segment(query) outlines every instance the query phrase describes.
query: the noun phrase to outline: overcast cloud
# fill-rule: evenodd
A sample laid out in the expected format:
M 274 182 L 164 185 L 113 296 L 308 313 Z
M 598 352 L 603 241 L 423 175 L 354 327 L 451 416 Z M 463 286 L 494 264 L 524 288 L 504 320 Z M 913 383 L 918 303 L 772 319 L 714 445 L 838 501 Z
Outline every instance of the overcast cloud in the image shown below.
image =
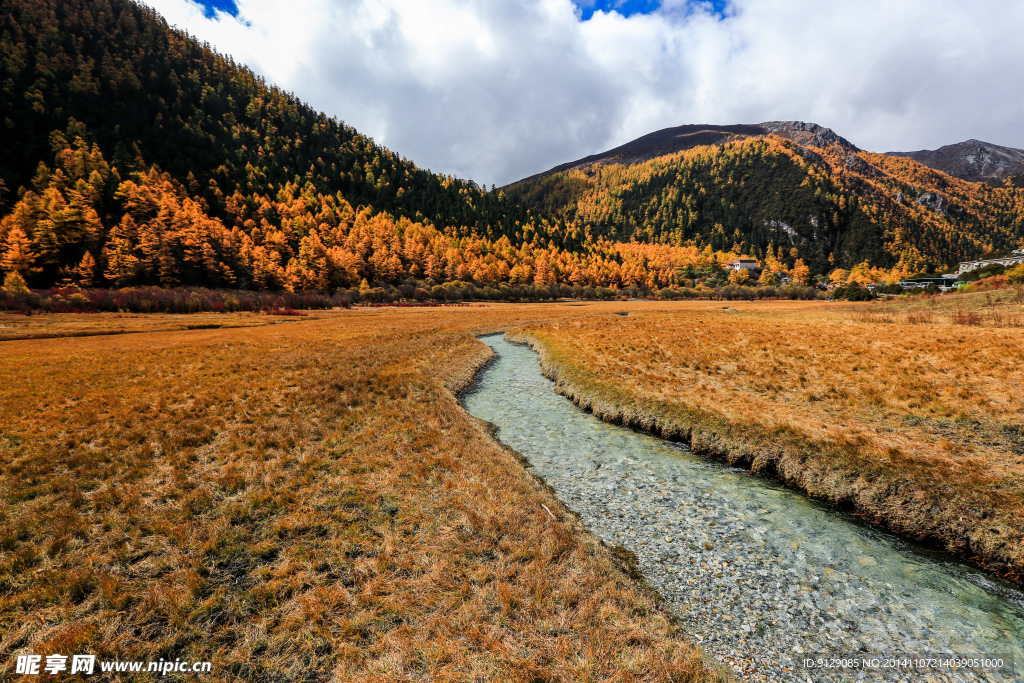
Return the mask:
M 972 138 L 1024 149 L 1024 4 L 1015 0 L 734 0 L 719 14 L 706 2 L 664 0 L 656 11 L 630 15 L 600 11 L 584 22 L 578 6 L 565 0 L 236 0 L 238 16 L 209 12 L 190 0 L 147 0 L 171 22 L 213 45 L 313 106 L 343 120 L 398 153 L 430 169 L 498 186 L 611 147 L 661 128 L 692 123 L 732 124 L 794 119 L 818 122 L 870 151 L 927 149 Z

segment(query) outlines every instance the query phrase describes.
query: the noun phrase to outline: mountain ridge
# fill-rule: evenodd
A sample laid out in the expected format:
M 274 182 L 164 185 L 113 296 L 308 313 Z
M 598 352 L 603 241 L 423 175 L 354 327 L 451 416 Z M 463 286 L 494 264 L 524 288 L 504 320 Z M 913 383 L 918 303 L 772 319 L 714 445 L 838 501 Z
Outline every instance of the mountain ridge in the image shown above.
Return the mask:
M 803 146 L 825 146 L 829 144 L 837 144 L 853 151 L 860 151 L 857 147 L 830 129 L 811 122 L 795 121 L 770 121 L 756 124 L 687 124 L 658 130 L 606 151 L 593 154 L 574 161 L 564 163 L 542 172 L 511 183 L 505 187 L 555 173 L 600 163 L 611 163 L 632 164 L 705 145 L 721 144 L 731 141 L 773 134 L 789 139 Z
M 633 164 L 704 145 L 723 144 L 730 141 L 772 134 L 791 140 L 804 148 L 823 147 L 836 144 L 853 152 L 865 151 L 828 128 L 812 122 L 796 121 L 769 121 L 755 124 L 685 124 L 652 132 L 613 148 L 562 164 L 510 183 L 506 187 L 552 174 L 599 163 Z M 973 139 L 945 145 L 934 150 L 880 152 L 886 156 L 910 158 L 925 166 L 968 182 L 996 182 L 1019 176 L 1024 181 L 1024 150 Z
M 962 142 L 945 145 L 934 150 L 922 150 L 907 152 L 885 152 L 887 156 L 910 158 L 929 167 L 946 173 L 955 177 L 973 182 L 990 182 L 1024 174 L 1024 150 L 986 142 L 972 138 Z

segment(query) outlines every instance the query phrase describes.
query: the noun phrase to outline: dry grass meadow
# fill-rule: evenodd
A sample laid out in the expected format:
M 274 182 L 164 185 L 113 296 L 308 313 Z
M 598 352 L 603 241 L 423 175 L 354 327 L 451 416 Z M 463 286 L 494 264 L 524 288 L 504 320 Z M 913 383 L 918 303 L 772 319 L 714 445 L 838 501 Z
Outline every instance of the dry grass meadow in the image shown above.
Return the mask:
M 696 451 L 777 475 L 811 494 L 855 506 L 862 514 L 1017 573 L 1023 565 L 1024 436 L 1019 385 L 1024 382 L 1024 328 L 983 324 L 959 324 L 942 312 L 944 303 L 826 304 L 820 302 L 498 304 L 465 308 L 343 310 L 279 320 L 264 316 L 0 316 L 0 680 L 13 676 L 15 654 L 90 653 L 133 661 L 184 658 L 214 662 L 212 680 L 305 681 L 721 681 L 640 582 L 624 558 L 603 547 L 523 468 L 515 454 L 497 445 L 452 394 L 470 382 L 490 352 L 472 336 L 506 329 L 534 341 L 561 390 L 605 417 L 692 441 Z M 112 335 L 15 340 L 19 326 Z M 936 306 L 928 323 L 908 321 L 916 306 Z
M 629 316 L 607 316 L 524 326 L 522 337 L 538 342 L 548 374 L 559 381 L 559 390 L 604 418 L 693 443 L 693 451 L 776 476 L 818 498 L 849 506 L 869 519 L 976 559 L 1018 581 L 1024 571 L 1024 451 L 1024 327 L 1006 324 L 1024 312 L 1020 294 L 1012 291 L 991 296 L 971 295 L 859 304 L 703 302 L 627 309 Z
M 13 678 L 16 654 L 93 653 L 104 659 L 213 661 L 212 681 L 721 681 L 631 573 L 628 563 L 597 543 L 483 426 L 463 412 L 452 392 L 466 384 L 490 352 L 471 334 L 575 314 L 577 306 L 497 306 L 456 309 L 390 309 L 338 311 L 263 326 L 213 330 L 203 315 L 198 330 L 161 331 L 168 324 L 189 325 L 190 316 L 130 319 L 132 334 L 0 341 L 0 679 Z M 51 329 L 88 326 L 88 335 L 126 323 L 114 315 L 0 318 L 7 328 L 46 322 Z
M 29 316 L 0 313 L 0 342 L 13 340 L 116 335 L 136 333 L 150 333 L 159 331 L 200 330 L 258 326 L 280 324 L 289 320 L 291 316 L 243 312 L 239 313 L 199 313 L 190 315 L 125 313 L 113 314 L 97 314 L 93 313 L 48 315 L 40 314 Z M 322 317 L 326 313 L 319 311 L 309 311 L 298 317 Z

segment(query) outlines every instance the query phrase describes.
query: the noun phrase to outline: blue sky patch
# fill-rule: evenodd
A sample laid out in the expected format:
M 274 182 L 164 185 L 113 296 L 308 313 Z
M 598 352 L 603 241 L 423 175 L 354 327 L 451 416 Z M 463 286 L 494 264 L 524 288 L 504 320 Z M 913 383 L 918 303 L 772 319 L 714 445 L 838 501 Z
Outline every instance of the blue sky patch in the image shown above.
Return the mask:
M 660 0 L 573 0 L 581 12 L 583 21 L 589 20 L 596 11 L 615 11 L 627 17 L 637 14 L 648 14 L 658 9 L 661 5 Z M 728 0 L 690 0 L 690 7 L 699 5 L 724 18 L 727 12 Z
M 191 0 L 203 8 L 205 17 L 212 19 L 216 17 L 216 11 L 221 11 L 226 13 L 233 17 L 237 17 L 239 12 L 238 8 L 234 0 Z
M 636 14 L 645 14 L 654 11 L 661 3 L 657 0 L 577 0 L 575 4 L 579 7 L 582 13 L 582 19 L 585 21 L 590 19 L 596 11 L 616 11 L 627 17 Z
M 726 16 L 729 2 L 726 0 L 698 0 L 697 4 L 703 5 L 707 8 L 711 9 L 712 12 L 722 18 Z

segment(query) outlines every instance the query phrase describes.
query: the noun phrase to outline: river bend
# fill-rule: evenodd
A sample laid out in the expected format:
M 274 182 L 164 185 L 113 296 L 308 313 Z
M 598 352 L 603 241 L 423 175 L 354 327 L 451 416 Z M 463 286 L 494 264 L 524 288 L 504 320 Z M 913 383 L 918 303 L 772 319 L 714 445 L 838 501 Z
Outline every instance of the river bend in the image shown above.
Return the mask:
M 520 453 L 592 531 L 610 545 L 621 545 L 636 554 L 642 573 L 706 651 L 734 668 L 741 679 L 777 681 L 915 680 L 952 681 L 1024 681 L 1024 593 L 944 553 L 933 552 L 859 522 L 855 517 L 810 500 L 774 482 L 698 458 L 680 446 L 604 422 L 583 411 L 553 390 L 532 350 L 494 335 L 481 338 L 498 354 L 463 400 L 470 413 L 497 426 L 497 438 Z M 997 655 L 1014 662 L 1017 670 L 923 673 L 845 670 L 831 674 L 803 669 L 798 662 L 807 657 L 939 655 Z

